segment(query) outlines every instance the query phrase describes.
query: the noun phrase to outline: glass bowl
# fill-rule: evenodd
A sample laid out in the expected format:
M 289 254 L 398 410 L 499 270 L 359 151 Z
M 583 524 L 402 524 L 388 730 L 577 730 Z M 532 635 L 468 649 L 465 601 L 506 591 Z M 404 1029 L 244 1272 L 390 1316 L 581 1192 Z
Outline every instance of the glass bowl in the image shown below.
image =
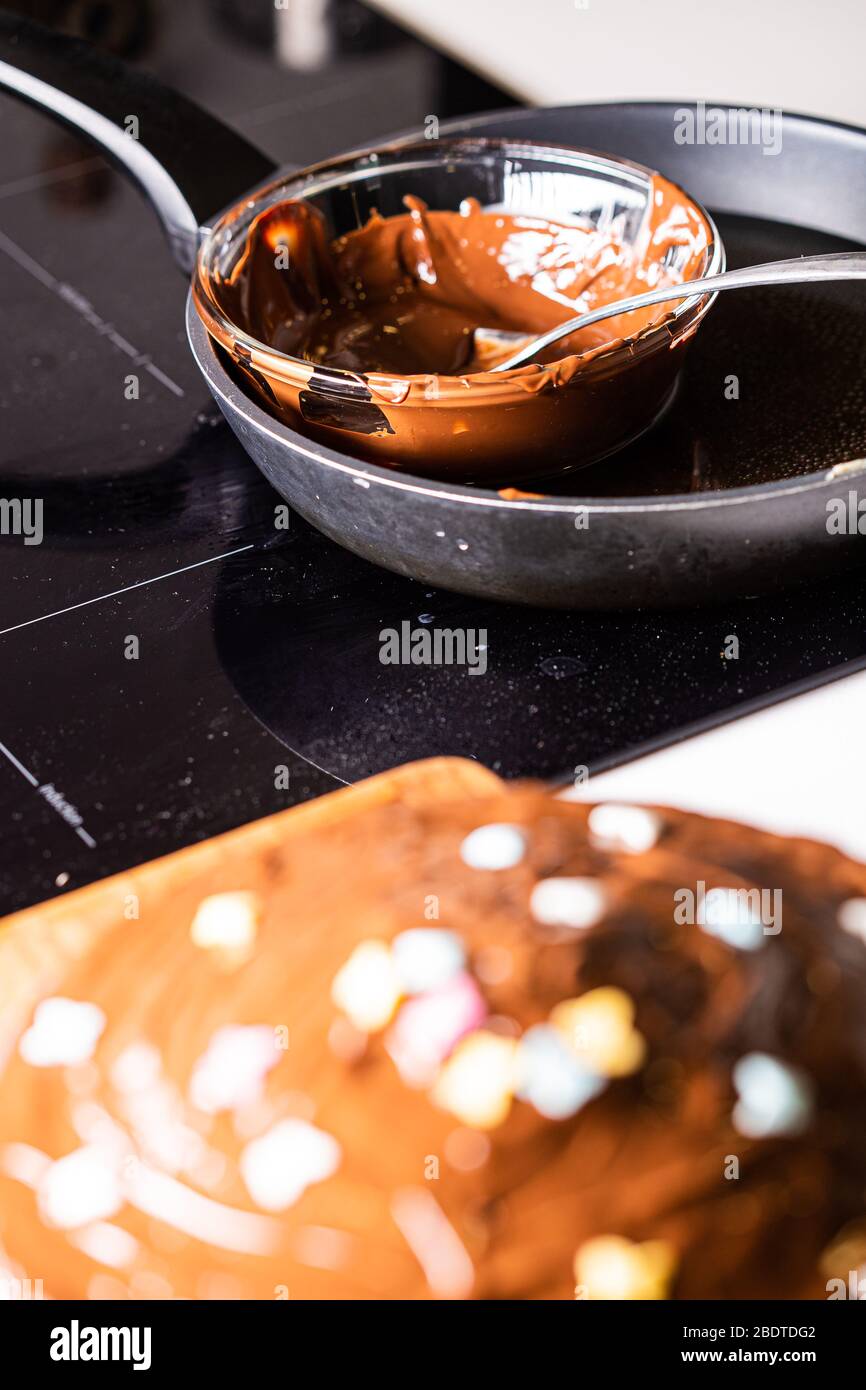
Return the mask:
M 302 200 L 320 211 L 329 240 L 356 229 L 376 210 L 384 217 L 405 213 L 404 196 L 416 195 L 431 209 L 458 209 L 464 198 L 476 198 L 484 210 L 589 222 L 602 231 L 613 228 L 624 243 L 634 244 L 644 224 L 653 186 L 653 171 L 621 159 L 566 147 L 492 138 L 420 141 L 358 153 L 273 181 L 224 213 L 202 240 L 193 283 L 193 302 L 210 335 L 230 356 L 246 385 L 279 418 L 308 436 L 351 455 L 425 476 L 500 486 L 571 471 L 618 450 L 652 426 L 672 401 L 688 345 L 716 296 L 699 294 L 661 308 L 653 323 L 581 358 L 567 358 L 572 372 L 558 373 L 536 363 L 502 373 L 483 372 L 460 376 L 352 372 L 294 357 L 250 335 L 231 282 L 245 254 L 251 227 L 287 200 Z M 706 249 L 697 258 L 683 247 L 671 246 L 663 263 L 688 279 L 724 270 L 724 248 L 711 217 L 685 192 L 682 200 L 706 225 Z

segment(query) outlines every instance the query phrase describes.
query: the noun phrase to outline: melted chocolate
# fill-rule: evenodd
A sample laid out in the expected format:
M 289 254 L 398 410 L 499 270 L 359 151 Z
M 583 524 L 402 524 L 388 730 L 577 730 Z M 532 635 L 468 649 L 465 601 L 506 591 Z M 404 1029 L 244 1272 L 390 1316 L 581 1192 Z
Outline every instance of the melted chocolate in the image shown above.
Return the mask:
M 193 290 L 196 305 L 211 335 L 231 356 L 248 388 L 279 418 L 315 440 L 380 463 L 425 475 L 501 486 L 584 466 L 619 449 L 659 419 L 672 400 L 686 350 L 713 299 L 622 314 L 552 346 L 543 359 L 496 375 L 489 370 L 512 350 L 495 332 L 535 335 L 585 310 L 661 283 L 696 279 L 713 260 L 713 228 L 701 209 L 673 184 L 653 174 L 643 216 L 636 232 L 615 218 L 603 231 L 583 221 L 539 214 L 485 210 L 468 198 L 457 211 L 431 211 L 410 195 L 398 216 L 371 214 L 365 224 L 331 241 L 321 212 L 303 199 L 278 202 L 251 218 L 246 204 L 227 215 L 226 222 L 243 221 L 240 251 L 227 274 L 208 254 L 201 257 Z
M 689 248 L 688 273 L 697 274 L 708 243 L 706 222 L 675 186 L 656 175 L 644 224 L 634 245 L 625 241 L 616 223 L 601 231 L 588 222 L 483 210 L 475 198 L 465 199 L 458 211 L 430 211 L 418 197 L 405 196 L 406 213 L 386 218 L 374 212 L 363 226 L 328 243 L 320 214 L 308 204 L 288 202 L 269 209 L 253 222 L 243 256 L 225 289 L 228 308 L 239 326 L 270 347 L 314 363 L 362 373 L 469 375 L 487 370 L 514 349 L 509 345 L 475 341 L 476 328 L 537 335 L 582 312 L 686 277 L 668 264 L 673 247 Z M 668 314 L 670 306 L 656 306 L 611 319 L 554 344 L 538 360 L 551 362 L 598 351 L 623 338 L 639 334 Z

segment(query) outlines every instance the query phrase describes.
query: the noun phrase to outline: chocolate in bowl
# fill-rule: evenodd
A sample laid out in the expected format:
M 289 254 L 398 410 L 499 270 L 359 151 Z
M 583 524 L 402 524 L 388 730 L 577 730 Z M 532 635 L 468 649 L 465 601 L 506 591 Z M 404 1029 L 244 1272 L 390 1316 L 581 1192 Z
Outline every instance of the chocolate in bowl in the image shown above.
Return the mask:
M 281 180 L 222 216 L 201 247 L 194 285 L 196 306 L 209 331 L 274 414 L 311 437 L 370 460 L 428 476 L 501 485 L 582 467 L 624 446 L 657 421 L 672 399 L 688 342 L 713 301 L 709 294 L 618 317 L 553 346 L 543 360 L 500 374 L 488 369 L 509 352 L 477 343 L 476 326 L 537 334 L 584 310 L 667 282 L 678 284 L 724 269 L 724 251 L 711 218 L 676 185 L 640 166 L 583 151 L 497 140 L 460 140 L 398 147 L 325 164 L 294 180 Z

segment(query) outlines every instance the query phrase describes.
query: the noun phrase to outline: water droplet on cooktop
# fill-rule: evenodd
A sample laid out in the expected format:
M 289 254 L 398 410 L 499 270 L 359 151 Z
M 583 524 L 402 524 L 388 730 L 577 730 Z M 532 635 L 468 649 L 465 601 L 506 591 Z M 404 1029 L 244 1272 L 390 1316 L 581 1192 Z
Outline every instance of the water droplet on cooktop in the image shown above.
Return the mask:
M 545 657 L 540 663 L 541 672 L 558 680 L 568 678 L 585 670 L 585 665 L 579 659 L 565 655 Z

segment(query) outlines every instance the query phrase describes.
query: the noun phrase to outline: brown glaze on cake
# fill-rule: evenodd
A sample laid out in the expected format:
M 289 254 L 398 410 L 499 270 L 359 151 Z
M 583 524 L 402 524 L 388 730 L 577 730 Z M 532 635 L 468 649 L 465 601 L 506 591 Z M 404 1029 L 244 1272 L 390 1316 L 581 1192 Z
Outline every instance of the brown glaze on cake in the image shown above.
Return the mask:
M 208 871 L 132 902 L 120 883 L 110 911 L 76 923 L 73 897 L 66 940 L 36 941 L 30 970 L 43 1005 L 14 1021 L 8 1008 L 0 1088 L 0 1260 L 18 1277 L 41 1278 L 48 1297 L 321 1298 L 825 1297 L 829 1248 L 866 1215 L 866 927 L 866 870 L 830 848 L 670 811 L 593 810 L 526 786 L 451 803 L 397 801 L 303 830 L 247 858 L 225 851 Z M 709 925 L 680 921 L 700 884 L 710 896 Z M 744 911 L 746 890 L 765 890 L 770 915 Z

